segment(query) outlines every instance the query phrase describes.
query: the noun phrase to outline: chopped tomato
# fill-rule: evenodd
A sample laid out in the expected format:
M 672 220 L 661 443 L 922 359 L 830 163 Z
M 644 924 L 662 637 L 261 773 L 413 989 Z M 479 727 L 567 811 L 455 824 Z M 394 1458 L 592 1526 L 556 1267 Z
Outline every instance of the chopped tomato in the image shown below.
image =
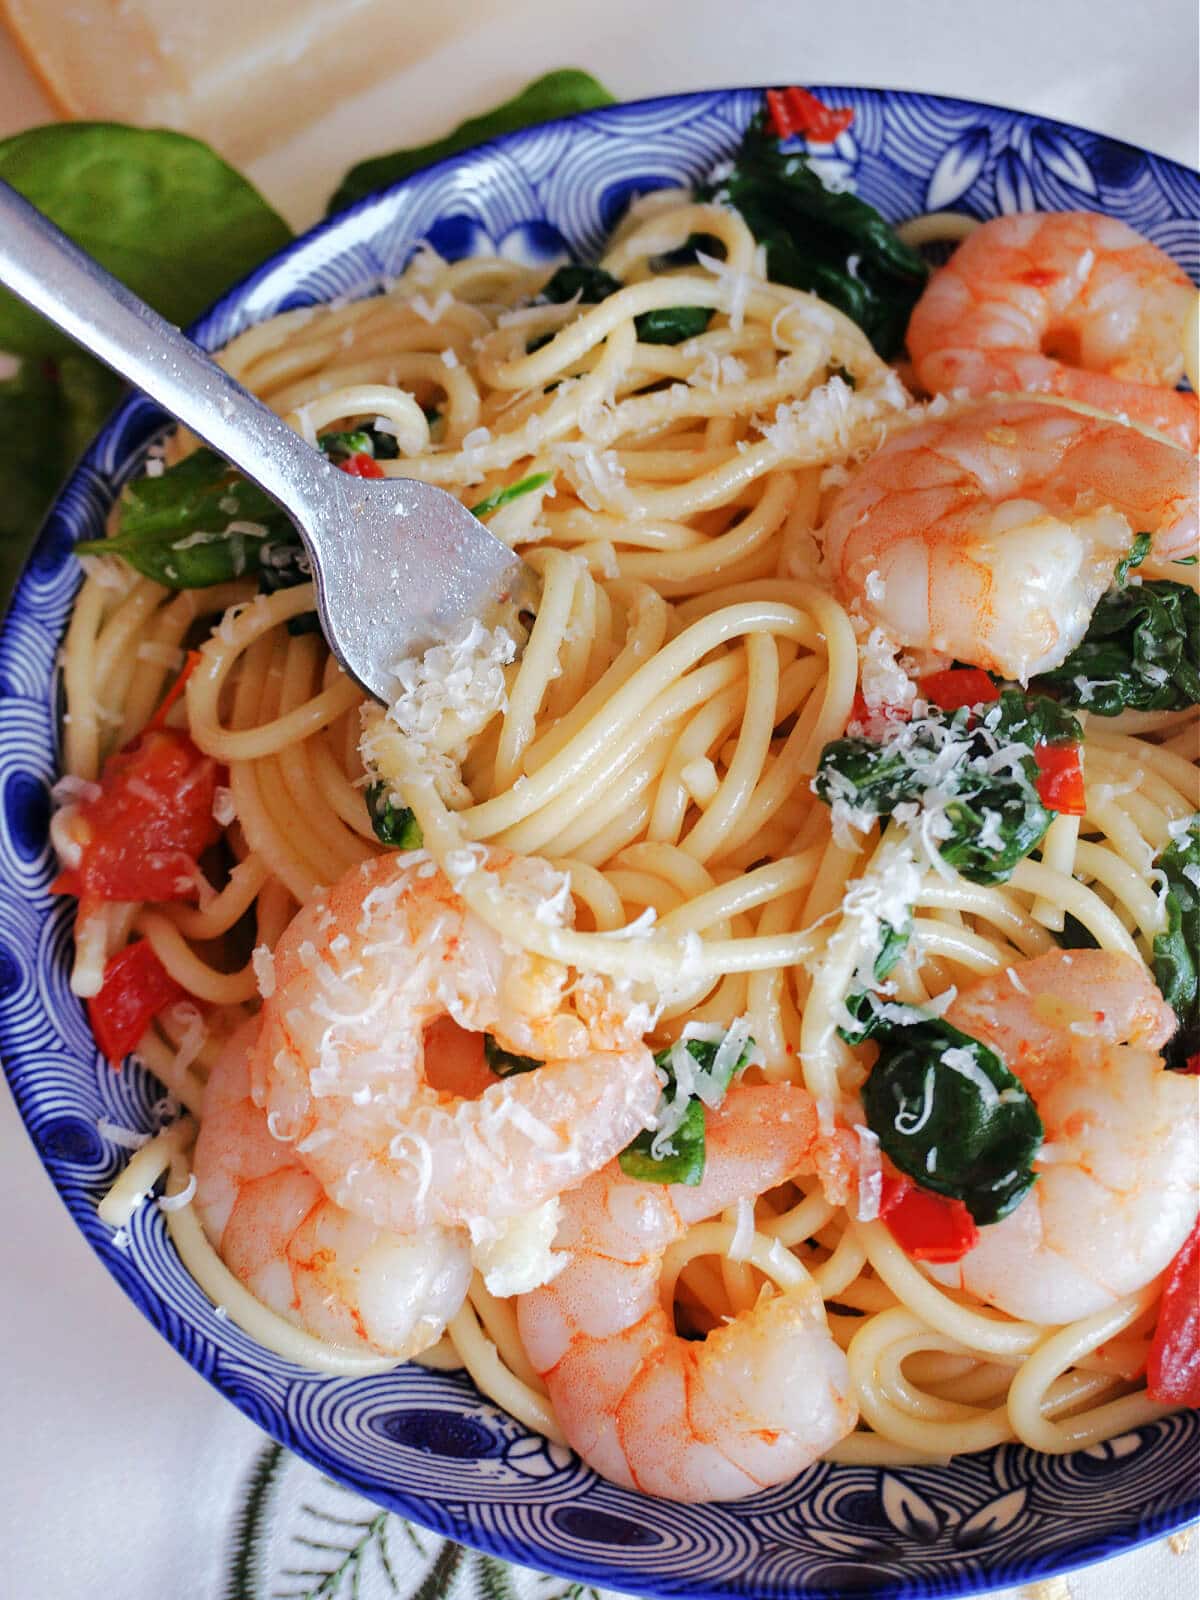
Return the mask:
M 974 667 L 946 669 L 926 675 L 918 680 L 918 690 L 923 698 L 940 709 L 951 712 L 999 700 L 1000 691 L 987 672 Z
M 1067 815 L 1083 815 L 1086 809 L 1086 798 L 1079 743 L 1052 744 L 1040 743 L 1034 747 L 1034 757 L 1039 770 L 1037 785 L 1039 798 L 1048 809 Z
M 64 871 L 52 885 L 54 892 L 77 895 L 83 902 L 189 900 L 198 894 L 197 864 L 200 853 L 217 839 L 221 830 L 212 813 L 218 770 L 217 762 L 201 753 L 184 732 L 153 728 L 108 758 L 100 777 L 100 795 L 79 805 L 74 830 L 83 852 L 79 865 Z
M 379 479 L 385 476 L 383 469 L 373 456 L 365 452 L 358 452 L 336 463 L 340 469 L 349 475 L 366 479 Z
M 189 678 L 201 659 L 199 651 L 188 651 L 186 662 L 147 725 L 147 730 L 155 730 L 163 727 L 169 712 L 184 691 Z
M 1169 1267 L 1165 1278 L 1158 1319 L 1150 1348 L 1147 1366 L 1147 1394 L 1161 1403 L 1200 1408 L 1200 1224 L 1199 1220 Z
M 853 108 L 829 108 L 806 89 L 794 86 L 782 89 L 771 89 L 766 92 L 770 127 L 779 139 L 786 139 L 800 133 L 813 142 L 830 143 L 854 121 Z
M 94 1037 L 107 1059 L 116 1068 L 136 1046 L 153 1017 L 168 1006 L 186 997 L 186 991 L 169 975 L 148 941 L 143 939 L 126 946 L 106 962 L 101 990 L 86 1003 Z
M 963 1202 L 940 1195 L 915 1185 L 910 1179 L 885 1176 L 879 1214 L 898 1243 L 911 1258 L 934 1263 L 950 1263 L 958 1260 L 979 1242 L 979 1230 Z

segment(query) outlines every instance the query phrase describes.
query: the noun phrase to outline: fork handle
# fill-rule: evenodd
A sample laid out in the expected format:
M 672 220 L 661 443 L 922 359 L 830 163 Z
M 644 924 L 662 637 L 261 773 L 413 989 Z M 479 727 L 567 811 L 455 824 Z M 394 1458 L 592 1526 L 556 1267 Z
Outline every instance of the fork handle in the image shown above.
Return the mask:
M 326 458 L 225 372 L 208 354 L 118 281 L 8 184 L 0 180 L 0 283 L 161 406 L 259 486 L 298 523 L 306 544 L 323 488 L 335 470 Z

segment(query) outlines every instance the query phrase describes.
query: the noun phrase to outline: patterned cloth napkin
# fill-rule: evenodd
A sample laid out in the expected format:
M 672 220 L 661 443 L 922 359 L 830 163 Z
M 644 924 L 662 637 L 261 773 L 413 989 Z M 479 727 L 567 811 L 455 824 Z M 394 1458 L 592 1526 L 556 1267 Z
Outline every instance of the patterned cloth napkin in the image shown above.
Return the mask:
M 265 1444 L 252 1465 L 231 1534 L 224 1600 L 636 1600 L 630 1596 L 519 1567 L 430 1533 L 344 1489 L 276 1444 Z M 1003 1592 L 998 1600 L 1098 1600 L 1101 1595 L 1127 1600 L 1159 1600 L 1195 1567 L 1197 1550 L 1191 1533 L 1183 1533 L 1154 1547 L 1075 1574 Z

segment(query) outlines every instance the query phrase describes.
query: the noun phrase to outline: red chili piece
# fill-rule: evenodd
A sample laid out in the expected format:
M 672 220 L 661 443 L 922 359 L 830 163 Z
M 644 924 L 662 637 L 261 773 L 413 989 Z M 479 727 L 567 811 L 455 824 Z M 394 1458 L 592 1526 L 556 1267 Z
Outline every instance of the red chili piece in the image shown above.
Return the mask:
M 803 134 L 811 143 L 830 143 L 854 121 L 853 108 L 828 108 L 805 88 L 793 87 L 767 90 L 768 120 L 771 129 L 780 140 Z
M 979 1230 L 964 1203 L 916 1186 L 909 1178 L 884 1177 L 880 1214 L 898 1244 L 913 1259 L 937 1263 L 956 1262 L 979 1242 Z
M 75 828 L 83 850 L 79 865 L 60 874 L 52 886 L 53 892 L 74 894 L 84 902 L 190 900 L 197 895 L 197 864 L 200 853 L 219 837 L 220 829 L 212 814 L 218 771 L 217 762 L 202 754 L 183 732 L 166 729 L 150 730 L 108 758 L 100 777 L 100 795 L 80 805 Z
M 1077 743 L 1057 744 L 1038 743 L 1034 749 L 1034 757 L 1039 770 L 1036 790 L 1044 806 L 1056 812 L 1069 815 L 1084 815 L 1086 808 L 1086 798 L 1083 773 L 1080 757 L 1080 747 Z
M 1167 1270 L 1157 1323 L 1149 1352 L 1147 1367 L 1147 1392 L 1151 1399 L 1167 1404 L 1200 1408 L 1200 1224 L 1199 1220 Z
M 876 719 L 892 721 L 909 721 L 911 714 L 908 708 L 885 703 L 873 708 L 868 706 L 862 693 L 857 691 L 853 700 L 848 722 L 852 723 L 856 722 L 863 723 Z
M 340 469 L 349 475 L 366 479 L 379 479 L 385 476 L 382 468 L 373 456 L 365 452 L 358 452 L 337 463 Z
M 202 658 L 199 651 L 193 650 L 188 652 L 185 663 L 168 692 L 165 696 L 147 725 L 147 731 L 156 730 L 165 726 L 167 716 L 173 706 L 184 692 L 188 680 Z
M 169 975 L 147 940 L 143 939 L 122 948 L 107 961 L 99 993 L 87 1001 L 87 1008 L 93 1036 L 110 1063 L 115 1069 L 138 1043 L 153 1017 L 168 1006 L 186 997 L 186 991 Z
M 951 712 L 997 701 L 1001 692 L 986 671 L 976 667 L 947 669 L 929 674 L 918 679 L 918 690 L 923 698 L 940 709 Z

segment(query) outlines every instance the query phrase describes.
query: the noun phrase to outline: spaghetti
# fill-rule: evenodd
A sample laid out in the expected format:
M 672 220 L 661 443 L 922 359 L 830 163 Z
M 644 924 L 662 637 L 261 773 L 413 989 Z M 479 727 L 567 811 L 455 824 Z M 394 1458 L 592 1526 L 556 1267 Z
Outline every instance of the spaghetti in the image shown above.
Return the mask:
M 78 923 L 74 989 L 95 997 L 114 953 L 141 938 L 190 1000 L 161 1009 L 137 1049 L 193 1118 L 204 1116 L 203 1081 L 271 981 L 265 961 L 301 907 L 383 851 L 363 796 L 368 783 L 411 812 L 426 852 L 472 915 L 509 945 L 606 988 L 628 1012 L 644 1006 L 653 1047 L 741 1027 L 754 1049 L 743 1081 L 803 1086 L 826 1126 L 859 1127 L 851 1198 L 827 1199 L 817 1175 L 799 1177 L 695 1227 L 667 1252 L 663 1293 L 695 1334 L 754 1308 L 766 1282 L 786 1293 L 816 1284 L 862 1420 L 829 1454 L 842 1461 L 925 1462 L 1015 1439 L 1042 1450 L 1078 1449 L 1163 1412 L 1140 1388 L 1158 1301 L 1158 1280 L 1062 1327 L 1002 1314 L 926 1272 L 879 1218 L 880 1154 L 857 1109 L 872 1047 L 845 1042 L 846 1000 L 878 955 L 881 923 L 912 922 L 887 990 L 896 1007 L 944 1009 L 950 990 L 1055 951 L 1068 923 L 1101 949 L 1147 964 L 1166 915 L 1155 863 L 1195 812 L 1195 708 L 1083 718 L 1087 809 L 1058 818 L 1004 882 L 973 881 L 917 849 L 899 821 L 845 830 L 812 785 L 825 751 L 861 713 L 854 697 L 891 671 L 859 609 L 830 592 L 816 534 L 847 475 L 883 442 L 963 403 L 916 403 L 857 326 L 829 304 L 767 279 L 757 242 L 733 210 L 667 195 L 635 207 L 600 265 L 624 284 L 598 304 L 538 301 L 545 274 L 493 258 L 447 264 L 424 251 L 385 294 L 350 305 L 285 313 L 239 336 L 220 356 L 225 368 L 315 442 L 327 428 L 371 430 L 397 452 L 370 470 L 424 478 L 477 505 L 523 479 L 539 482 L 491 514 L 490 529 L 522 553 L 543 579 L 543 601 L 519 661 L 476 631 L 434 678 L 407 681 L 408 720 L 365 703 L 311 630 L 311 585 L 260 593 L 252 576 L 176 593 L 109 556 L 90 557 L 65 644 L 64 770 L 72 777 L 53 830 L 66 869 L 80 860 L 80 823 L 109 753 L 143 731 L 192 647 L 199 656 L 165 722 L 226 770 L 214 795 L 224 864 L 196 901 L 85 903 Z M 545 1380 L 528 1358 L 511 1302 L 476 1275 L 466 1301 L 421 1360 L 465 1367 L 482 1390 L 534 1429 L 563 1439 Z M 301 1363 L 336 1373 L 376 1371 L 388 1357 L 323 1342 L 254 1298 L 217 1255 L 188 1204 L 166 1218 L 181 1257 L 208 1294 L 262 1343 Z M 163 1174 L 173 1195 L 188 1189 L 188 1120 L 142 1148 L 105 1208 L 114 1222 Z M 570 915 L 555 916 L 472 864 L 492 852 L 541 857 L 569 888 Z M 670 345 L 639 338 L 640 317 L 700 307 L 704 329 Z M 664 271 L 654 263 L 698 235 L 718 241 L 724 257 Z M 920 240 L 947 236 L 935 220 L 908 226 Z

